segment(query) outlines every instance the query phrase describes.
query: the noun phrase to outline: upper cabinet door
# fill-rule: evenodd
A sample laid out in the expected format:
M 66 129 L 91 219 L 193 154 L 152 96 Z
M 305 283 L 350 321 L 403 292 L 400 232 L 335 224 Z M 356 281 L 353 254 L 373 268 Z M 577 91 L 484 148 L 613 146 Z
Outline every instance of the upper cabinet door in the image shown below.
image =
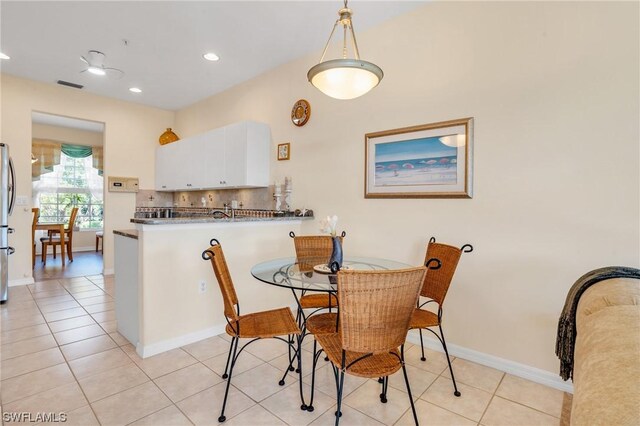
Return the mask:
M 172 191 L 176 189 L 177 183 L 173 177 L 175 148 L 174 144 L 169 144 L 156 148 L 155 190 L 159 191 Z
M 203 135 L 202 144 L 202 150 L 200 154 L 204 161 L 204 171 L 202 175 L 206 181 L 206 185 L 202 188 L 214 188 L 224 186 L 225 170 L 225 128 L 218 128 Z
M 246 166 L 246 176 L 244 185 L 254 187 L 266 187 L 269 185 L 271 156 L 270 157 L 271 147 L 271 135 L 269 126 L 265 124 L 256 122 L 247 122 L 246 149 L 246 157 L 244 163 Z
M 226 187 L 238 187 L 246 185 L 247 167 L 246 161 L 247 153 L 247 122 L 236 123 L 225 127 L 225 155 L 226 173 L 223 181 Z

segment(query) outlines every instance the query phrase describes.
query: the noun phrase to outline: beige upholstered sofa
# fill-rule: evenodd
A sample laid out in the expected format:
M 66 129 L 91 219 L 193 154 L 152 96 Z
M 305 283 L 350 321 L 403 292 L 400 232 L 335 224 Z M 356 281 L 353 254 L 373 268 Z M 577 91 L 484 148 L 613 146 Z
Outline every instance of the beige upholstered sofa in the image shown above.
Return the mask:
M 616 278 L 599 282 L 588 288 L 580 298 L 576 316 L 576 334 L 573 375 L 574 391 L 571 414 L 571 425 L 599 425 L 636 426 L 640 425 L 640 280 L 628 278 Z

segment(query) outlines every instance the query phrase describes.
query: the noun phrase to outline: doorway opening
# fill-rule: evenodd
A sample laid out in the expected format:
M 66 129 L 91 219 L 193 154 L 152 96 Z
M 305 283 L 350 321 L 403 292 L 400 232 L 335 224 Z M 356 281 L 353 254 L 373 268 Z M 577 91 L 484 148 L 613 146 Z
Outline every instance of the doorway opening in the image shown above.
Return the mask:
M 102 234 L 104 227 L 104 200 L 105 184 L 103 176 L 104 164 L 104 123 L 90 121 L 39 112 L 32 112 L 32 179 L 33 249 L 34 281 L 96 275 L 103 274 Z

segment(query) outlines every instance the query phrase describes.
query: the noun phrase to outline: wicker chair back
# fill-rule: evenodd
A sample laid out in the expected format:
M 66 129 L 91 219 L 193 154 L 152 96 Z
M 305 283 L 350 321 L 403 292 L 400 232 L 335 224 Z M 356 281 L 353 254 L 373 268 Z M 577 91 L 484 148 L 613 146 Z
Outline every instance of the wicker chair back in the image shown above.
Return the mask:
M 213 253 L 213 256 L 210 256 L 210 260 L 222 294 L 224 305 L 224 315 L 232 322 L 238 318 L 236 307 L 238 300 L 231 276 L 226 262 L 222 248 L 220 244 L 216 244 L 207 249 Z
M 328 235 L 319 235 L 315 236 L 297 236 L 293 237 L 298 265 L 302 272 L 308 272 L 312 271 L 314 266 L 321 264 L 327 264 L 331 256 L 333 248 L 332 237 Z M 342 244 L 343 238 L 339 237 Z
M 428 269 L 424 279 L 424 282 L 420 294 L 424 297 L 432 299 L 442 306 L 456 269 L 462 252 L 460 248 L 441 243 L 429 242 L 425 258 L 425 263 L 434 258 L 438 259 L 441 263 L 441 267 L 437 269 Z
M 343 350 L 364 353 L 387 353 L 395 350 L 405 342 L 410 320 L 416 305 L 426 269 L 425 267 L 386 271 L 339 271 L 338 276 L 338 297 L 340 301 L 339 321 Z

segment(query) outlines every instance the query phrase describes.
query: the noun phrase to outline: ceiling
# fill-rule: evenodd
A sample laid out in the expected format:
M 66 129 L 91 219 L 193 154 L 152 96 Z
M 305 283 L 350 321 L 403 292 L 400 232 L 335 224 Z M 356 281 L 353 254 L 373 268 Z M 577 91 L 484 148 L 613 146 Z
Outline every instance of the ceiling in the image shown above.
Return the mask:
M 182 1 L 161 2 L 137 1 L 127 2 L 105 1 L 51 1 L 33 2 L 1 1 L 0 6 L 0 50 L 12 58 L 0 62 L 0 71 L 29 79 L 52 83 L 63 80 L 84 85 L 84 91 L 170 110 L 180 109 L 304 55 L 316 52 L 320 54 L 343 2 L 337 1 Z M 353 1 L 348 5 L 354 10 L 354 27 L 358 32 L 421 6 L 423 1 Z M 89 50 L 97 50 L 106 54 L 105 66 L 122 69 L 126 74 L 119 80 L 80 72 L 87 67 L 79 58 Z M 216 62 L 203 60 L 202 53 L 213 51 L 222 58 Z M 359 46 L 364 59 L 371 46 Z M 129 91 L 129 87 L 139 87 L 144 92 L 136 94 Z

